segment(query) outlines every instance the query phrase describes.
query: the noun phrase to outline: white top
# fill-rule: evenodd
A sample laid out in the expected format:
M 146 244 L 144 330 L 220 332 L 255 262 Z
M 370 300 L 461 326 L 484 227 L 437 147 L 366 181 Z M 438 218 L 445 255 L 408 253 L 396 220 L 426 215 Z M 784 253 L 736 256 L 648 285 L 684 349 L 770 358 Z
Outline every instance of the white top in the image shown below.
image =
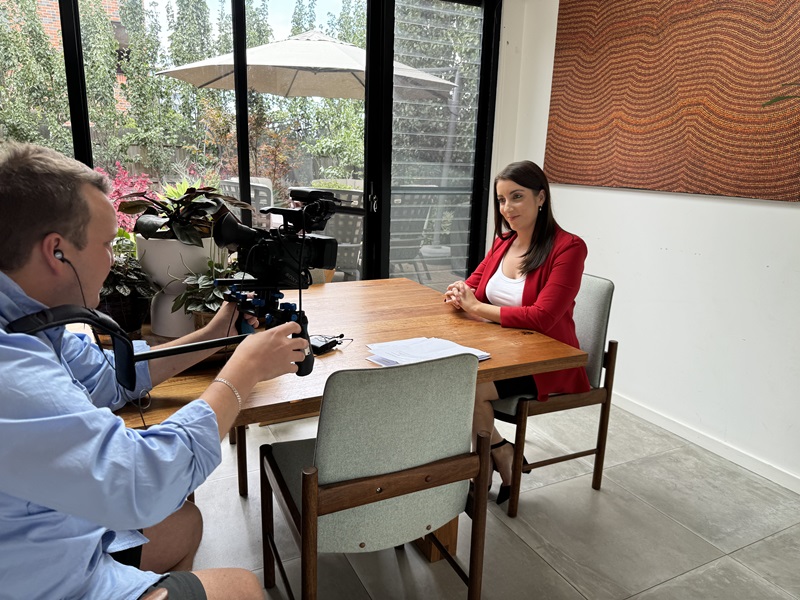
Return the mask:
M 485 291 L 487 299 L 492 305 L 499 306 L 521 306 L 524 286 L 526 278 L 525 276 L 517 279 L 513 279 L 508 277 L 503 274 L 503 268 L 504 256 L 497 269 L 488 282 Z

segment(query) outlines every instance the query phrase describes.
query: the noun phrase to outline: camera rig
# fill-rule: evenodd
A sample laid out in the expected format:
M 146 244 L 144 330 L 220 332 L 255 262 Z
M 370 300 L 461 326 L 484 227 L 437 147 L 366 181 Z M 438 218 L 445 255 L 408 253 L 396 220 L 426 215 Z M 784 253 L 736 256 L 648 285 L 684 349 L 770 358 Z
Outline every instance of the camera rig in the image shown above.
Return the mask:
M 311 283 L 310 268 L 335 269 L 338 244 L 334 238 L 309 232 L 322 231 L 333 214 L 337 212 L 363 215 L 363 209 L 343 207 L 331 192 L 312 188 L 290 188 L 290 197 L 298 206 L 287 208 L 273 207 L 261 210 L 262 214 L 281 215 L 283 222 L 282 226 L 268 229 L 244 226 L 230 211 L 215 222 L 213 237 L 217 245 L 238 253 L 239 269 L 249 277 L 241 279 L 221 279 L 214 281 L 217 286 L 228 286 L 229 290 L 226 300 L 236 302 L 240 312 L 253 315 L 264 321 L 267 328 L 290 322 L 297 322 L 301 327 L 301 332 L 292 336 L 309 340 L 308 322 L 302 307 L 302 290 L 307 288 Z M 242 341 L 253 330 L 240 315 L 236 326 L 241 335 L 156 350 L 134 355 L 133 362 L 221 346 Z M 297 376 L 309 375 L 313 368 L 314 357 L 309 344 L 304 360 L 298 364 Z M 299 307 L 293 303 L 281 302 L 284 296 L 280 289 L 299 289 Z
M 239 269 L 252 278 L 216 280 L 215 285 L 228 287 L 227 300 L 236 302 L 241 313 L 250 314 L 264 321 L 267 328 L 290 322 L 297 322 L 303 331 L 293 336 L 309 340 L 307 319 L 302 309 L 302 293 L 311 283 L 310 268 L 335 269 L 338 244 L 334 238 L 314 233 L 323 230 L 328 221 L 341 205 L 331 192 L 309 188 L 290 188 L 290 198 L 297 206 L 290 208 L 273 207 L 261 210 L 262 214 L 281 216 L 283 221 L 280 227 L 267 229 L 244 226 L 232 213 L 225 214 L 215 225 L 213 237 L 216 244 L 238 254 Z M 282 288 L 299 289 L 300 308 L 293 303 L 283 302 Z M 311 372 L 314 358 L 309 346 L 304 362 L 298 365 L 298 375 L 305 375 Z M 241 317 L 237 324 L 243 334 L 247 328 L 245 321 Z

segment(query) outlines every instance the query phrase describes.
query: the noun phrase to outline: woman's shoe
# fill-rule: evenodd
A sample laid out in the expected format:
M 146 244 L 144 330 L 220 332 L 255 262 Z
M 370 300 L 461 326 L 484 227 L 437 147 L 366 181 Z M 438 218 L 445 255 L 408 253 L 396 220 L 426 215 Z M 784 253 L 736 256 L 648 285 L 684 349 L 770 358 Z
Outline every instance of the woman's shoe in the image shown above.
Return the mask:
M 500 505 L 507 501 L 510 498 L 511 484 L 501 484 L 501 486 L 496 499 L 496 504 Z M 507 444 L 514 445 L 503 438 L 501 441 L 491 446 L 492 450 Z M 527 458 L 523 456 L 523 461 L 524 465 L 530 464 L 527 460 Z M 523 474 L 527 474 L 531 471 L 523 471 Z M 494 469 L 499 472 L 495 463 Z
M 501 485 L 496 499 L 496 504 L 501 505 L 509 499 L 511 488 L 511 484 L 507 485 Z

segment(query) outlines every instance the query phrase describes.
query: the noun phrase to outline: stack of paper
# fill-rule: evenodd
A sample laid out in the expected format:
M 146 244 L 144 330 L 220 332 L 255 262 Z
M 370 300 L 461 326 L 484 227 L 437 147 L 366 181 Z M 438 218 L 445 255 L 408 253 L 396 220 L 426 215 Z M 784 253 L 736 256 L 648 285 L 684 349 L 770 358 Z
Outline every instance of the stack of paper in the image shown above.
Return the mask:
M 477 349 L 466 347 L 445 339 L 420 337 L 416 338 L 367 345 L 375 354 L 367 358 L 371 361 L 382 366 L 391 366 L 401 364 L 407 364 L 449 356 L 467 353 L 475 355 L 479 360 L 485 360 L 491 356 L 487 353 Z

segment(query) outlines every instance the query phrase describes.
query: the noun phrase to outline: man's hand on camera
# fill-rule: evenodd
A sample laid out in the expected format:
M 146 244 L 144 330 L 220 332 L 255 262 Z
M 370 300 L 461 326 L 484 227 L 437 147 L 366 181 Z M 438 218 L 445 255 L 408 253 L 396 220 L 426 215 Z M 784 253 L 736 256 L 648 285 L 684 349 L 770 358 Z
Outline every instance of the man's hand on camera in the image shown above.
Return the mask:
M 301 332 L 301 326 L 293 322 L 247 336 L 239 345 L 212 383 L 206 390 L 202 396 L 216 414 L 220 438 L 224 437 L 232 426 L 241 408 L 241 403 L 247 399 L 256 383 L 274 378 L 284 374 L 296 373 L 298 368 L 295 363 L 302 362 L 305 356 L 303 351 L 309 344 L 303 337 L 293 338 L 289 336 Z
M 246 378 L 245 384 L 251 381 L 250 388 L 259 381 L 265 381 L 289 373 L 296 373 L 297 367 L 296 362 L 302 362 L 305 357 L 304 349 L 308 347 L 308 341 L 302 338 L 293 338 L 289 336 L 302 331 L 298 323 L 287 323 L 268 330 L 254 334 L 244 339 L 221 372 L 221 374 L 230 367 L 237 368 L 237 375 Z
M 238 335 L 239 333 L 236 329 L 236 322 L 238 318 L 238 314 L 237 305 L 232 302 L 224 302 L 222 306 L 207 326 L 212 336 L 218 338 Z M 255 330 L 259 325 L 258 319 L 253 315 L 242 313 L 246 322 L 251 325 Z

